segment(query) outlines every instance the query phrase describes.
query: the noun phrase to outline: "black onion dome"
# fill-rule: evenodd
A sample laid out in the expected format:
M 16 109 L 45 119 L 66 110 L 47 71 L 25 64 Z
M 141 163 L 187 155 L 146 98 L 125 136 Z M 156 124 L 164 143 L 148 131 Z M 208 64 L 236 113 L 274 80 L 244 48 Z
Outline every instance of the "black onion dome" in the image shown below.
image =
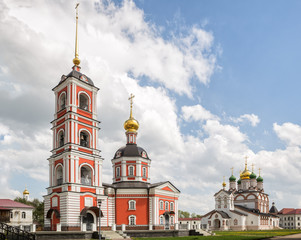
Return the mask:
M 119 148 L 116 152 L 114 156 L 114 160 L 115 159 L 122 157 L 140 157 L 148 159 L 148 155 L 144 149 L 138 146 L 136 145 L 138 144 L 127 144 L 126 146 Z
M 73 77 L 78 79 L 90 85 L 94 86 L 94 84 L 92 80 L 88 77 L 80 72 L 73 70 L 66 76 L 64 74 L 61 79 L 60 83 L 62 82 L 69 77 Z

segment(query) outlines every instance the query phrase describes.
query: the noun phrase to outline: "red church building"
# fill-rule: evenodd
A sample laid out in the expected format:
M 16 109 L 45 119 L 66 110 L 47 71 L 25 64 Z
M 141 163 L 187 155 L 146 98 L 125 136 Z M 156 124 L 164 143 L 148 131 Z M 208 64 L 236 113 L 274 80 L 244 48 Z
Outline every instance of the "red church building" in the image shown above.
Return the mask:
M 151 160 L 145 150 L 137 145 L 136 141 L 139 124 L 132 116 L 132 95 L 131 102 L 130 118 L 125 122 L 124 127 L 126 131 L 126 145 L 117 150 L 112 160 L 113 170 L 113 184 L 102 183 L 102 167 L 103 159 L 98 148 L 98 140 L 99 122 L 97 118 L 97 95 L 98 89 L 90 78 L 80 72 L 80 61 L 78 57 L 77 28 L 76 20 L 76 41 L 74 65 L 70 74 L 62 76 L 60 82 L 53 89 L 55 96 L 55 109 L 54 120 L 52 121 L 53 143 L 52 155 L 49 159 L 49 186 L 44 197 L 45 203 L 45 230 L 62 231 L 71 231 L 75 230 L 86 231 L 96 231 L 100 218 L 102 229 L 150 229 L 172 229 L 178 218 L 178 199 L 180 191 L 169 181 L 150 184 L 150 168 Z M 98 202 L 101 202 L 101 214 L 99 214 Z

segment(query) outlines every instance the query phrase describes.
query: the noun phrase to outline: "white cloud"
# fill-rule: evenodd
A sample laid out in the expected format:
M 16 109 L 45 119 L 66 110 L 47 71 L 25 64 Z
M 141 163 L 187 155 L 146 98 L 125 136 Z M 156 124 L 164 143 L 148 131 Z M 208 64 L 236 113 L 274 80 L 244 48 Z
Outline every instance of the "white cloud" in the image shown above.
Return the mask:
M 273 128 L 278 137 L 286 143 L 286 144 L 294 146 L 301 146 L 301 126 L 299 126 L 299 125 L 287 122 L 281 125 L 279 125 L 276 123 L 273 124 Z
M 199 121 L 212 120 L 214 119 L 219 120 L 219 118 L 215 115 L 214 115 L 209 111 L 207 110 L 202 106 L 198 104 L 199 105 L 189 106 L 184 106 L 182 107 L 183 119 L 186 121 Z
M 253 127 L 257 126 L 260 121 L 259 117 L 257 115 L 253 114 L 244 114 L 237 118 L 231 118 L 232 121 L 236 123 L 240 123 L 248 121 Z

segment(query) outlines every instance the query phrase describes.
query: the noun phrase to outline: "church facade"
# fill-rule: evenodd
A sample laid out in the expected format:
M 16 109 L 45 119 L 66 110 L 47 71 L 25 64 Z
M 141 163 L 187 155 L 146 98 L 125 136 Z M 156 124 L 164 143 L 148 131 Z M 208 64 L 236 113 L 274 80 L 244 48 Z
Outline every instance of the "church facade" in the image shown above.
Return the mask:
M 113 174 L 113 182 L 109 184 L 102 181 L 102 169 L 103 159 L 98 148 L 98 140 L 99 122 L 97 116 L 97 94 L 99 90 L 94 84 L 92 80 L 80 71 L 80 61 L 78 57 L 77 26 L 78 15 L 76 15 L 76 41 L 74 65 L 70 74 L 62 76 L 60 82 L 53 89 L 55 97 L 55 114 L 52 123 L 53 141 L 52 156 L 48 159 L 49 165 L 49 186 L 44 197 L 45 205 L 45 230 L 60 231 L 96 231 L 100 221 L 101 229 L 172 229 L 177 222 L 178 216 L 178 200 L 180 192 L 173 184 L 167 181 L 150 184 L 150 172 L 151 160 L 145 150 L 137 145 L 136 141 L 139 122 L 133 118 L 132 109 L 132 95 L 131 100 L 130 116 L 124 125 L 126 133 L 126 145 L 118 149 L 112 158 Z
M 232 175 L 229 179 L 229 188 L 226 190 L 226 183 L 223 181 L 223 188 L 214 195 L 215 201 L 215 209 L 204 215 L 202 219 L 202 228 L 213 230 L 261 230 L 274 229 L 279 227 L 279 218 L 269 212 L 269 196 L 264 192 L 263 183 L 263 179 L 260 175 L 260 172 L 258 178 L 255 173 L 248 170 L 246 162 L 244 171 L 240 174 L 240 178 L 237 183 L 232 171 Z

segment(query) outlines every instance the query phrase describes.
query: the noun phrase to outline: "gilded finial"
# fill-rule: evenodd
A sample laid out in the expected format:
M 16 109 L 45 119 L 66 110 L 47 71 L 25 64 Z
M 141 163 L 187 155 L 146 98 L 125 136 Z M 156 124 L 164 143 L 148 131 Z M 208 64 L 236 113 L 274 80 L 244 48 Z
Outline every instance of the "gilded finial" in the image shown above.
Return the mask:
M 248 156 L 245 156 L 245 170 L 247 170 L 247 162 Z
M 234 167 L 231 168 L 232 176 L 233 174 Z
M 124 125 L 124 129 L 128 132 L 136 132 L 138 130 L 139 126 L 139 124 L 137 120 L 133 118 L 132 111 L 133 102 L 133 98 L 135 97 L 132 93 L 128 99 L 129 101 L 130 99 L 130 116 L 128 120 L 126 121 L 125 121 Z
M 75 58 L 73 60 L 74 65 L 79 66 L 80 62 L 78 51 L 78 9 L 79 3 L 77 3 L 75 8 L 76 10 L 76 29 L 75 44 Z
M 134 118 L 132 116 L 132 112 L 133 98 L 136 96 L 131 93 L 130 97 L 127 99 L 130 100 L 130 119 Z
M 257 169 L 259 170 L 259 175 L 260 177 L 261 168 Z
M 225 176 L 223 176 L 223 182 L 222 185 L 224 189 L 226 187 Z

